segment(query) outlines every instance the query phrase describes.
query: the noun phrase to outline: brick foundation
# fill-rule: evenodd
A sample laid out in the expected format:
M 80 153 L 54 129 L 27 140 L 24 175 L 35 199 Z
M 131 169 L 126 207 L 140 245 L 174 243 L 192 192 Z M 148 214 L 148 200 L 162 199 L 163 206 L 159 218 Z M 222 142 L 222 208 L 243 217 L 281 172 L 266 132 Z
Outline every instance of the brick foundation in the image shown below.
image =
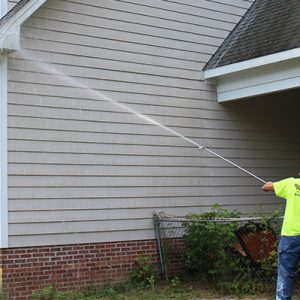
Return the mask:
M 134 267 L 134 263 L 138 256 L 142 254 L 153 257 L 153 262 L 158 262 L 158 254 L 156 240 L 147 240 L 145 241 L 135 241 L 106 243 L 52 246 L 17 248 L 1 249 L 1 262 L 3 274 L 3 290 L 7 300 L 25 300 L 30 299 L 33 292 L 38 291 L 48 286 L 53 285 L 60 290 L 70 290 L 80 288 L 85 288 L 93 286 L 121 281 L 127 277 L 129 273 Z

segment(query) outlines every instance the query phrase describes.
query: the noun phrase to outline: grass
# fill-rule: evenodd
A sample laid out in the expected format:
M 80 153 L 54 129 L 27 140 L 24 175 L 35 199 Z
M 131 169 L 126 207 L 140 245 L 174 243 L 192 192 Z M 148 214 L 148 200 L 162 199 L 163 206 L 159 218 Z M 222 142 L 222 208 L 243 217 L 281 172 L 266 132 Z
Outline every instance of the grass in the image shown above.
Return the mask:
M 238 297 L 231 295 L 224 295 L 221 293 L 208 286 L 198 282 L 181 283 L 178 279 L 174 279 L 170 282 L 157 283 L 151 286 L 135 285 L 129 282 L 97 289 L 98 288 L 91 289 L 85 292 L 63 292 L 55 291 L 53 288 L 49 287 L 42 291 L 42 294 L 36 296 L 34 299 L 45 300 L 43 299 L 56 300 L 164 300 L 168 299 L 179 300 L 189 300 L 212 299 L 243 299 L 252 300 L 257 299 L 271 300 L 275 296 L 263 294 L 244 297 Z
M 107 300 L 164 300 L 168 299 L 181 300 L 219 299 L 245 299 L 249 300 L 260 299 L 271 299 L 275 298 L 270 296 L 264 295 L 258 295 L 238 298 L 230 295 L 225 296 L 217 292 L 202 285 L 197 283 L 187 284 L 181 284 L 174 286 L 171 284 L 163 283 L 158 285 L 154 288 L 132 288 L 127 291 L 116 291 L 110 295 L 104 295 L 96 299 Z

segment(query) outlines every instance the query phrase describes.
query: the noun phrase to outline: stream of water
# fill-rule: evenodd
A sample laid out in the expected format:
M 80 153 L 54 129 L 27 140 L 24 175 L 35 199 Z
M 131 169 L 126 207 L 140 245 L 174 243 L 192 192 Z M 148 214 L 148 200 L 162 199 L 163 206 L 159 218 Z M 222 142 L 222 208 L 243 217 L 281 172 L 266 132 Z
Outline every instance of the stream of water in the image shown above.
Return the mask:
M 56 68 L 50 63 L 42 61 L 38 61 L 36 57 L 28 50 L 23 49 L 23 50 L 18 52 L 25 60 L 29 61 L 37 66 L 42 71 L 46 73 L 50 73 L 58 77 L 62 81 L 67 84 L 84 89 L 86 93 L 96 97 L 98 99 L 104 100 L 113 104 L 122 110 L 129 112 L 134 115 L 138 117 L 146 122 L 159 127 L 195 146 L 199 150 L 204 150 L 213 155 L 223 160 L 251 176 L 255 178 L 263 183 L 266 183 L 266 181 L 258 176 L 249 171 L 230 160 L 224 157 L 210 149 L 209 149 L 204 146 L 199 144 L 193 140 L 170 128 L 164 125 L 152 118 L 141 113 L 134 109 L 129 106 L 119 102 L 109 97 L 103 93 L 98 91 L 99 90 L 92 89 L 82 83 L 76 78 L 70 76 L 60 71 Z

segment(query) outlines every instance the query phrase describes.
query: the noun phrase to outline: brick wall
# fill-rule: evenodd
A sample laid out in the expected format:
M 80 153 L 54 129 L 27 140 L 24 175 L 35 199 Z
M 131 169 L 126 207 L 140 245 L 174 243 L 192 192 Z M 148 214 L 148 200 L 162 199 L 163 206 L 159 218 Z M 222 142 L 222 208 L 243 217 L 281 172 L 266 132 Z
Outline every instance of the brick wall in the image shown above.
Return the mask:
M 3 289 L 7 299 L 12 300 L 26 300 L 31 298 L 32 293 L 50 285 L 54 285 L 60 290 L 69 290 L 79 288 L 83 288 L 107 283 L 120 281 L 126 278 L 133 267 L 137 257 L 142 254 L 153 257 L 153 262 L 158 262 L 158 254 L 156 240 L 147 240 L 145 241 L 135 241 L 106 243 L 52 246 L 1 249 L 1 262 L 3 273 Z

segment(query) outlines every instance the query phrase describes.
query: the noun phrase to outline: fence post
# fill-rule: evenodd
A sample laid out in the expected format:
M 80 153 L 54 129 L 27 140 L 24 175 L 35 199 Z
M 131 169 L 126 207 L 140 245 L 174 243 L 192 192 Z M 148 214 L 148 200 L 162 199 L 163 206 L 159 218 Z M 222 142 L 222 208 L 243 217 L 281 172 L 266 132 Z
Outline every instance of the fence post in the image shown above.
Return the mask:
M 156 213 L 155 211 L 153 214 L 154 225 L 157 242 L 159 253 L 160 261 L 160 265 L 162 276 L 167 280 L 168 280 L 168 276 L 166 268 L 164 253 L 162 238 L 161 233 L 161 225 L 159 217 Z

